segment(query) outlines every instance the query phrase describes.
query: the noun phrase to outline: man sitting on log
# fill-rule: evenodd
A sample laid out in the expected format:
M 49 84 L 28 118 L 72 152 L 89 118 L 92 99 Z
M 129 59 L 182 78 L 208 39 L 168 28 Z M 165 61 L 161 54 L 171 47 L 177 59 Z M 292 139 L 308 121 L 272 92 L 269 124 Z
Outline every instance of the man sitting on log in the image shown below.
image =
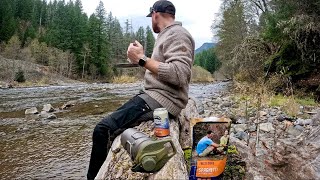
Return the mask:
M 189 84 L 191 77 L 191 69 L 194 59 L 194 52 L 195 46 L 193 38 L 187 30 L 182 27 L 181 23 L 175 21 L 175 6 L 169 1 L 163 0 L 159 0 L 150 8 L 150 12 L 146 17 L 152 17 L 152 27 L 154 32 L 158 34 L 152 56 L 147 58 L 144 53 L 143 46 L 137 41 L 129 45 L 127 52 L 128 59 L 134 64 L 138 64 L 146 69 L 145 76 L 144 91 L 134 97 L 110 115 L 102 119 L 96 126 L 93 133 L 93 142 L 91 156 L 87 178 L 94 179 L 106 158 L 114 138 L 128 128 L 138 124 L 143 121 L 153 119 L 153 110 L 162 107 L 166 108 L 169 113 L 169 118 L 175 118 L 187 104 L 188 100 L 188 94 Z

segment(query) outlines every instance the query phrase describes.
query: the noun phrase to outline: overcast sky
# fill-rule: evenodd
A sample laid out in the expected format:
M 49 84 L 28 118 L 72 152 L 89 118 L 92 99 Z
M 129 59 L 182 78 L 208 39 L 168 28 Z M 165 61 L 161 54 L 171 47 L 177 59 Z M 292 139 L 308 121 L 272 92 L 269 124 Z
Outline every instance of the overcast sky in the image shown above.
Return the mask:
M 175 5 L 176 9 L 176 20 L 181 21 L 184 27 L 191 33 L 195 40 L 196 48 L 200 47 L 203 43 L 208 42 L 213 42 L 213 36 L 212 32 L 210 28 L 218 12 L 220 5 L 220 0 L 201 0 L 197 1 L 177 0 L 170 0 Z M 149 8 L 153 5 L 156 0 L 102 0 L 105 8 L 108 13 L 111 11 L 113 15 L 118 18 L 123 27 L 126 19 L 129 19 L 132 23 L 135 32 L 140 26 L 146 27 L 148 24 L 151 28 L 151 18 L 144 17 L 149 13 Z M 99 3 L 99 0 L 82 0 L 83 8 L 86 13 L 90 16 L 95 10 Z

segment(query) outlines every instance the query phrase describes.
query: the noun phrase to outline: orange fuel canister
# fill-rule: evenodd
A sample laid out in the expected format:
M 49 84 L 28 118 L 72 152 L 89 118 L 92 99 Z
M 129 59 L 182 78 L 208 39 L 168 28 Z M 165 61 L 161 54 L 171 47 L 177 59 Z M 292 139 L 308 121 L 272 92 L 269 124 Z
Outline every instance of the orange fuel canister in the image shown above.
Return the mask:
M 156 109 L 155 109 L 153 114 L 155 127 L 154 128 L 154 134 L 158 137 L 162 137 L 170 135 L 169 121 L 168 112 L 166 109 L 167 108 L 158 108 Z

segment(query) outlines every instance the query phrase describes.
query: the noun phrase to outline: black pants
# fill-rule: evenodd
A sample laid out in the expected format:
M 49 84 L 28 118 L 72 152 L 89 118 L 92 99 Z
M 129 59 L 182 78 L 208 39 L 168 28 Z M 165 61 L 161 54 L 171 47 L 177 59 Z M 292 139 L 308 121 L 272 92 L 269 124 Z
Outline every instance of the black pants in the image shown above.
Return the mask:
M 93 138 L 93 143 L 90 161 L 89 168 L 87 176 L 88 179 L 94 179 L 105 160 L 107 156 L 108 152 L 115 137 L 120 134 L 126 129 L 133 126 L 137 125 L 143 121 L 147 121 L 153 118 L 153 110 L 162 106 L 157 103 L 151 107 L 141 98 L 138 96 L 136 96 L 130 100 L 110 115 L 101 120 L 96 126 L 94 130 L 92 140 Z

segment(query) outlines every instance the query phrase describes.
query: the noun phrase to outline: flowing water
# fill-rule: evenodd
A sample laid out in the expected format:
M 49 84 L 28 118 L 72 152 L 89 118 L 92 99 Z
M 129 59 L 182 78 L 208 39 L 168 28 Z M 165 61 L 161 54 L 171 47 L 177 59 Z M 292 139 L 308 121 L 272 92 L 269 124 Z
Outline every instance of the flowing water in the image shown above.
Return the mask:
M 85 179 L 91 150 L 91 137 L 94 126 L 105 116 L 116 109 L 122 104 L 139 92 L 144 86 L 140 83 L 118 85 L 114 84 L 80 84 L 76 85 L 7 89 L 0 89 L 0 179 Z M 228 86 L 228 83 L 217 83 L 213 84 L 192 84 L 190 87 L 190 95 L 201 100 L 209 96 L 213 96 L 222 91 Z M 37 107 L 40 112 L 43 105 L 48 103 L 57 108 L 55 113 L 58 118 L 53 120 L 42 119 L 35 116 L 25 116 L 24 112 L 26 108 Z M 59 110 L 58 108 L 68 101 L 71 101 L 76 105 L 66 110 Z

